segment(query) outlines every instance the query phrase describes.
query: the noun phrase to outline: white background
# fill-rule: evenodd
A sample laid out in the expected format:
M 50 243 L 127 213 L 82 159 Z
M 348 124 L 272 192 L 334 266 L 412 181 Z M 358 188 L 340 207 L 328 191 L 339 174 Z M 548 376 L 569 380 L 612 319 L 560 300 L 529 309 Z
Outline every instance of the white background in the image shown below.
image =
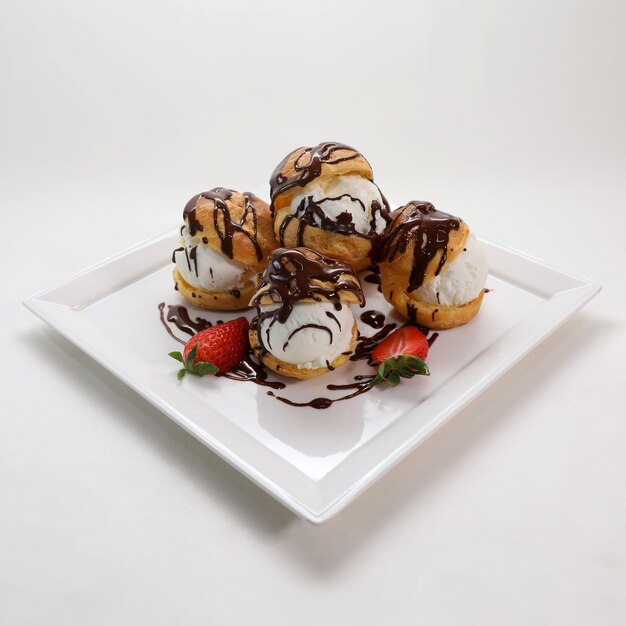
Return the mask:
M 0 625 L 363 624 L 623 625 L 626 621 L 626 349 L 624 278 L 626 215 L 626 5 L 622 1 L 340 2 L 136 2 L 34 2 L 0 1 L 0 222 L 2 286 L 0 305 Z M 466 219 L 477 233 L 604 284 L 604 290 L 590 305 L 334 520 L 319 528 L 297 519 L 21 307 L 22 299 L 107 256 L 176 225 L 187 197 L 212 186 L 257 187 L 290 148 L 329 139 L 353 144 L 369 157 L 384 193 L 399 200 L 425 199 Z

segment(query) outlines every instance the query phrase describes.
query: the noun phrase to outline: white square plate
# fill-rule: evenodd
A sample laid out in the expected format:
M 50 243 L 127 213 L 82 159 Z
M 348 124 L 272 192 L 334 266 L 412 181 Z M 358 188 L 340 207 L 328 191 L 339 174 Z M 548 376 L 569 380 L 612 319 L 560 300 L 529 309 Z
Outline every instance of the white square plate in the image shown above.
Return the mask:
M 484 241 L 490 264 L 488 287 L 480 314 L 466 326 L 440 333 L 428 357 L 431 377 L 417 377 L 393 389 L 378 387 L 365 394 L 325 409 L 293 408 L 268 395 L 266 387 L 215 377 L 176 379 L 177 363 L 166 354 L 181 347 L 166 332 L 159 318 L 158 303 L 184 304 L 182 297 L 172 289 L 170 256 L 177 244 L 178 230 L 142 244 L 84 271 L 67 282 L 29 298 L 24 305 L 290 509 L 316 524 L 328 520 L 532 349 L 599 291 L 599 285 L 557 270 L 513 250 Z M 363 361 L 347 365 L 332 375 L 291 383 L 279 394 L 301 402 L 320 396 L 335 397 L 342 393 L 328 391 L 325 385 L 350 382 L 355 374 L 370 369 Z M 392 320 L 394 315 L 373 284 L 365 283 L 368 309 L 384 311 Z M 233 316 L 188 308 L 191 312 L 213 321 Z M 370 327 L 360 325 L 365 335 L 374 332 Z

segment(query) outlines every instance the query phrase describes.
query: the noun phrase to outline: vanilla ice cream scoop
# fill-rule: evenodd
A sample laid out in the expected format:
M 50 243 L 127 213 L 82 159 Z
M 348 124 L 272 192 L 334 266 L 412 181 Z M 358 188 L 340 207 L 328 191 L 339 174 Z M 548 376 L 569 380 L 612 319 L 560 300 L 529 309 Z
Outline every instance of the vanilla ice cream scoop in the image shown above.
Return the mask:
M 482 246 L 472 233 L 470 234 L 465 244 L 463 252 L 449 264 L 444 267 L 440 274 L 411 293 L 412 297 L 419 301 L 435 305 L 450 306 L 460 306 L 477 298 L 485 286 L 488 274 L 488 264 L 486 255 Z
M 338 310 L 332 302 L 297 303 L 283 324 L 275 318 L 263 315 L 279 307 L 259 307 L 260 317 L 264 320 L 260 323 L 259 332 L 265 349 L 271 354 L 281 361 L 295 365 L 299 368 L 313 369 L 327 366 L 343 353 L 350 350 L 354 320 L 350 305 L 343 305 Z
M 302 379 L 320 375 L 338 368 L 347 362 L 355 347 L 358 333 L 351 305 L 356 304 L 363 306 L 365 302 L 361 283 L 358 276 L 348 265 L 326 257 L 308 247 L 278 248 L 270 256 L 268 266 L 264 273 L 259 274 L 251 304 L 256 306 L 258 314 L 250 323 L 249 340 L 254 354 L 265 366 L 282 375 Z
M 200 238 L 191 236 L 188 227 L 184 226 L 181 231 L 180 246 L 173 252 L 173 260 L 181 276 L 189 285 L 209 291 L 229 291 L 241 286 L 244 276 L 250 270 L 246 266 L 234 260 L 228 258 L 208 245 L 203 243 Z
M 348 174 L 347 175 L 318 177 L 311 181 L 293 196 L 291 202 L 291 211 L 298 217 L 309 215 L 316 225 L 326 230 L 342 232 L 346 234 L 358 234 L 366 236 L 380 235 L 385 228 L 387 221 L 385 203 L 378 187 L 368 179 L 358 175 Z

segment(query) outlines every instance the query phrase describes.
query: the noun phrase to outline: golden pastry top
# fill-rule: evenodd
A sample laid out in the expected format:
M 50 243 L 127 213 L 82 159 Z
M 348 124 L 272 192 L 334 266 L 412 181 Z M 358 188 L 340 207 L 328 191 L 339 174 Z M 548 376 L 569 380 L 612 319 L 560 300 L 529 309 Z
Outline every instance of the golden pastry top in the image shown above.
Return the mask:
M 356 273 L 346 264 L 327 258 L 308 248 L 298 248 L 280 248 L 271 253 L 266 271 L 258 276 L 257 289 L 249 304 L 264 307 L 278 305 L 275 316 L 278 321 L 284 322 L 290 314 L 294 304 L 302 302 L 332 302 L 338 310 L 344 304 L 359 304 L 363 305 L 365 301 L 360 280 Z
M 384 232 L 375 253 L 375 262 L 391 264 L 399 280 L 407 282 L 406 291 L 410 292 L 429 282 L 442 271 L 445 266 L 455 260 L 462 251 L 469 235 L 469 227 L 459 218 L 437 210 L 430 202 L 412 201 L 390 213 L 391 219 Z
M 359 175 L 369 180 L 373 180 L 373 172 L 371 166 L 361 153 L 349 146 L 338 142 L 324 142 L 312 147 L 304 146 L 296 149 L 289 153 L 274 170 L 270 180 L 271 201 L 272 211 L 290 204 L 293 194 L 313 180 L 321 176 L 339 176 L 349 174 Z
M 277 246 L 273 230 L 272 219 L 268 204 L 250 192 L 241 193 L 233 190 L 218 187 L 209 191 L 198 194 L 190 199 L 183 212 L 183 218 L 189 230 L 189 234 L 229 258 L 260 269 L 269 253 Z

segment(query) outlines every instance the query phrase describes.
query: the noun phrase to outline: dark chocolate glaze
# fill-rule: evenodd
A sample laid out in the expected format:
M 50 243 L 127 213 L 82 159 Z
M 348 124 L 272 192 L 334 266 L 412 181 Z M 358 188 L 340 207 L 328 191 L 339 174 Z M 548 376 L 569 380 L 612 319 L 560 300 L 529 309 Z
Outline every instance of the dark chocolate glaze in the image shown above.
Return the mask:
M 292 220 L 297 219 L 299 224 L 296 233 L 296 246 L 304 246 L 304 233 L 307 226 L 313 227 L 347 236 L 356 236 L 369 239 L 376 239 L 380 236 L 376 233 L 377 215 L 387 224 L 389 220 L 389 209 L 386 199 L 381 195 L 383 200 L 382 204 L 376 200 L 371 203 L 369 229 L 368 233 L 361 233 L 356 229 L 351 212 L 347 211 L 339 214 L 336 219 L 329 218 L 322 205 L 326 202 L 334 201 L 347 197 L 352 202 L 359 205 L 362 211 L 366 213 L 368 209 L 363 201 L 348 194 L 344 194 L 334 197 L 329 197 L 314 201 L 313 196 L 308 196 L 302 199 L 295 212 L 285 217 L 279 229 L 279 241 L 281 245 L 285 246 L 285 233 Z
M 272 212 L 274 209 L 274 199 L 279 195 L 295 187 L 303 187 L 313 180 L 321 175 L 323 164 L 331 165 L 363 156 L 352 147 L 336 142 L 323 142 L 314 147 L 306 147 L 294 162 L 295 175 L 287 178 L 281 171 L 295 151 L 290 152 L 276 167 L 270 179 L 271 204 Z M 350 154 L 340 157 L 334 154 L 342 150 L 349 150 Z
M 427 341 L 429 348 L 431 347 L 433 343 L 434 343 L 439 335 L 439 333 L 435 332 L 429 337 L 428 337 Z
M 335 260 L 327 258 L 314 251 L 297 249 L 277 248 L 270 256 L 268 266 L 265 273 L 259 274 L 257 287 L 258 288 L 250 304 L 258 306 L 262 297 L 269 296 L 279 307 L 263 314 L 263 316 L 269 315 L 282 323 L 286 322 L 293 308 L 294 304 L 304 299 L 310 299 L 318 301 L 330 301 L 338 311 L 342 308 L 341 293 L 348 292 L 355 294 L 359 302 L 364 306 L 364 298 L 360 282 L 355 272 L 347 265 Z
M 422 286 L 428 264 L 441 249 L 442 253 L 435 274 L 439 274 L 447 259 L 447 248 L 450 231 L 459 229 L 462 220 L 449 214 L 439 211 L 429 202 L 412 201 L 392 212 L 391 220 L 382 236 L 375 254 L 375 262 L 391 262 L 399 255 L 403 254 L 411 242 L 416 243 L 413 247 L 413 263 L 407 288 L 408 293 Z
M 203 231 L 203 227 L 198 220 L 196 215 L 197 203 L 200 197 L 213 201 L 214 205 L 213 217 L 215 230 L 220 240 L 222 253 L 229 258 L 233 259 L 233 238 L 236 233 L 241 233 L 249 239 L 255 248 L 256 256 L 260 262 L 264 256 L 257 240 L 257 215 L 253 202 L 256 197 L 251 192 L 242 192 L 246 204 L 239 222 L 233 220 L 226 201 L 231 198 L 234 191 L 226 188 L 217 187 L 211 190 L 196 195 L 190 199 L 183 211 L 183 218 L 187 221 L 190 235 L 195 236 L 198 231 Z
M 375 329 L 379 329 L 383 327 L 385 323 L 385 314 L 379 311 L 373 310 L 369 310 L 364 312 L 360 315 L 361 322 L 362 321 L 369 326 Z

